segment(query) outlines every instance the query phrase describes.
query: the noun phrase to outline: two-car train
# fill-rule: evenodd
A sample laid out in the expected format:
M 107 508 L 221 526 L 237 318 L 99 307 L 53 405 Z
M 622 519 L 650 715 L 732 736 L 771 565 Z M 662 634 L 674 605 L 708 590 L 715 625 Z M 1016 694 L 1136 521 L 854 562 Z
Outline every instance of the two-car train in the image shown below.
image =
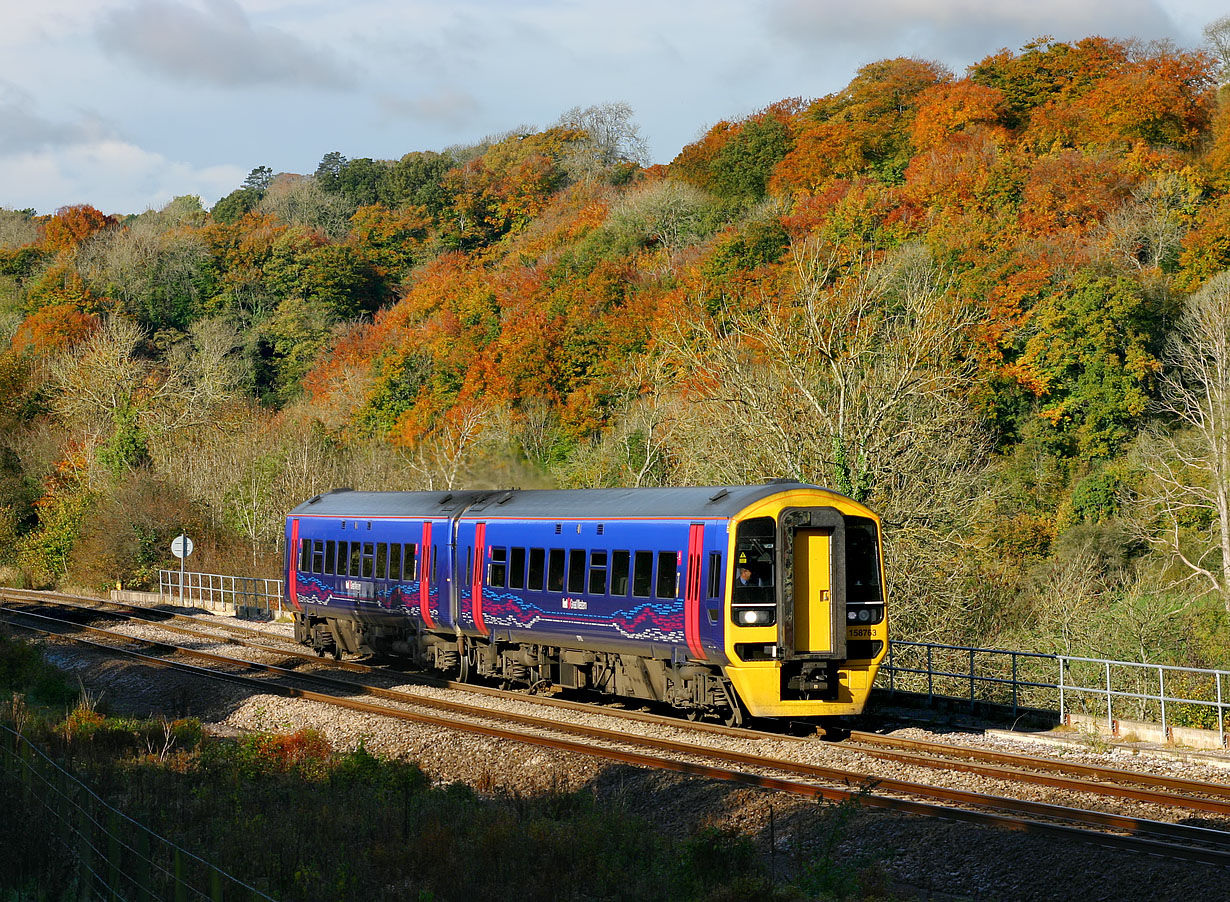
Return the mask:
M 463 679 L 489 677 L 511 685 L 570 688 L 663 702 L 694 718 L 711 714 L 735 724 L 747 717 L 798 717 L 854 714 L 861 711 L 887 646 L 879 520 L 870 510 L 844 496 L 810 485 L 775 480 L 759 486 L 575 490 L 380 492 L 338 490 L 309 499 L 286 517 L 286 591 L 299 641 L 323 654 L 364 653 L 407 656 L 418 664 Z

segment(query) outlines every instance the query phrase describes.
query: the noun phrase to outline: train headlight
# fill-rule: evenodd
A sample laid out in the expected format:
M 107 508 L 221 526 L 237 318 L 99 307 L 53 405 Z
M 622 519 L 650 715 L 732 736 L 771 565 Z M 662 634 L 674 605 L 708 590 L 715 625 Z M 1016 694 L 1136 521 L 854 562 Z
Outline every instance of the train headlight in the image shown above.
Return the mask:
M 865 622 L 870 621 L 871 617 L 871 612 L 866 608 L 862 608 L 858 613 L 858 617 L 860 621 Z
M 758 625 L 771 623 L 772 619 L 772 610 L 744 610 L 739 613 L 739 622 L 743 625 Z

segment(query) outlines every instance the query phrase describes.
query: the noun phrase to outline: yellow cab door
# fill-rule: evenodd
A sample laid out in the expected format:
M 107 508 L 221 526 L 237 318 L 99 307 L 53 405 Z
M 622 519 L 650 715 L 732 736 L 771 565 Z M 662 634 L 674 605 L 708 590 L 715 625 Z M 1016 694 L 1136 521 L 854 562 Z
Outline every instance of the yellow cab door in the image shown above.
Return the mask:
M 796 653 L 830 653 L 834 652 L 831 579 L 831 552 L 832 530 L 808 528 L 796 530 L 794 538 L 794 644 Z

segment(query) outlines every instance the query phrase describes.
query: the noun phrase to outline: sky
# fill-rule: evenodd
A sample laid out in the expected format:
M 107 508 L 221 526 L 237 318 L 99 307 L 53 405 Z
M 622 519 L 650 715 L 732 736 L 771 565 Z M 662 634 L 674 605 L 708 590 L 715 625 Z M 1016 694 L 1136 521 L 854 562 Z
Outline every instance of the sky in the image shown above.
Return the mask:
M 571 108 L 618 102 L 628 103 L 654 162 L 668 162 L 716 122 L 745 116 L 786 97 L 816 98 L 842 89 L 864 64 L 901 55 L 939 61 L 955 73 L 1002 48 L 1016 49 L 1039 36 L 1168 39 L 1188 49 L 1201 45 L 1203 26 L 1230 12 L 1223 0 L 828 0 L 346 0 L 0 0 L 0 208 L 51 211 L 83 202 L 115 215 L 159 208 L 178 195 L 197 195 L 208 208 L 260 165 L 278 172 L 311 173 L 331 150 L 354 158 L 397 159 L 409 151 L 440 150 L 517 130 L 546 129 Z

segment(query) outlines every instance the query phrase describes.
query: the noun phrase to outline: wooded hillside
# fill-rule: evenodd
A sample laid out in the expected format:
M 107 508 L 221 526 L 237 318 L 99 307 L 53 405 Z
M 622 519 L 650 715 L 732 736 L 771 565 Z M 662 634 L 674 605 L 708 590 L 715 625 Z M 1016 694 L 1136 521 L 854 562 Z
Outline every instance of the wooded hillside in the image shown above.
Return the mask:
M 326 154 L 314 174 L 276 175 L 263 165 L 209 211 L 193 196 L 137 216 L 110 216 L 83 203 L 44 217 L 2 209 L 0 217 L 0 575 L 36 585 L 145 585 L 169 562 L 169 541 L 184 528 L 197 540 L 196 569 L 277 575 L 283 512 L 310 495 L 339 485 L 375 489 L 743 483 L 782 475 L 829 486 L 869 504 L 885 517 L 895 636 L 1217 666 L 1230 666 L 1230 117 L 1230 95 L 1218 91 L 1219 61 L 1197 52 L 1092 37 L 1073 44 L 1044 40 L 989 56 L 959 76 L 927 61 L 893 58 L 862 67 L 843 91 L 814 100 L 784 99 L 745 119 L 718 123 L 668 165 L 648 166 L 631 110 L 619 103 L 569 111 L 549 129 L 388 161 Z

